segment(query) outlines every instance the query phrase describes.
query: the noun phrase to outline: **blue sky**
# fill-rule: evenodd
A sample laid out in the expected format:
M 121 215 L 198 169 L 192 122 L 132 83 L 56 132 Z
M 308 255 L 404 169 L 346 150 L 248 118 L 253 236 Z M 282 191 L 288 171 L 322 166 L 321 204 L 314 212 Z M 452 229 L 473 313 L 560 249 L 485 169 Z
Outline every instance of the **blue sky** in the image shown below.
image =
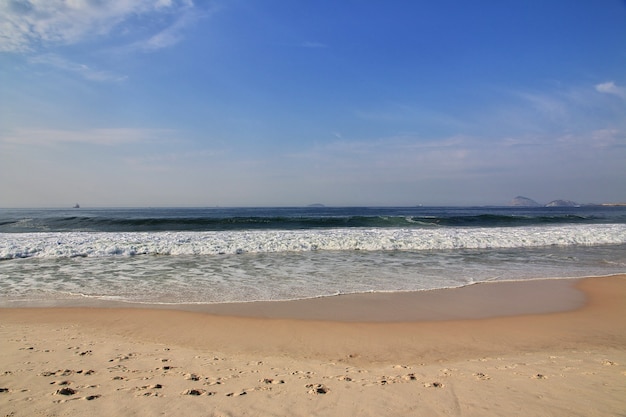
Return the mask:
M 84 206 L 247 206 L 324 204 L 329 205 L 462 205 L 505 204 L 519 194 L 545 203 L 554 199 L 569 199 L 583 203 L 626 201 L 626 2 L 617 0 L 476 1 L 182 0 L 0 0 L 0 179 L 3 184 L 0 207 L 66 207 L 78 201 Z

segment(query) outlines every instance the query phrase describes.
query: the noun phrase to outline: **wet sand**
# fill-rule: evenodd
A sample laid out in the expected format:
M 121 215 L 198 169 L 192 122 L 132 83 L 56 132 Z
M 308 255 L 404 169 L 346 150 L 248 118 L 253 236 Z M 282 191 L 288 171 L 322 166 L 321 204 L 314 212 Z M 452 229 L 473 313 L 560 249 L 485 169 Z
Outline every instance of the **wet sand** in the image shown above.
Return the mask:
M 625 415 L 626 401 L 626 275 L 578 280 L 548 280 L 482 284 L 458 289 L 415 293 L 350 295 L 303 301 L 202 306 L 186 306 L 184 310 L 121 307 L 9 308 L 0 311 L 0 409 L 6 415 L 279 415 L 283 416 L 408 415 L 521 415 L 604 416 Z

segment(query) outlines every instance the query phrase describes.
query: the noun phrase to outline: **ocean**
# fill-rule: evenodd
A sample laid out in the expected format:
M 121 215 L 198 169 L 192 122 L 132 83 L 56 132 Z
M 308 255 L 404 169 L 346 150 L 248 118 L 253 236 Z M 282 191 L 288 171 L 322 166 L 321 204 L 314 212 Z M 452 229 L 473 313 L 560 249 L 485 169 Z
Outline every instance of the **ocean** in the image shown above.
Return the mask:
M 358 207 L 242 208 L 20 209 L 0 209 L 0 306 L 86 304 L 91 300 L 173 305 L 313 298 L 353 293 L 410 291 L 457 287 L 488 281 L 611 275 L 626 272 L 626 207 L 586 206 L 557 208 L 483 207 Z

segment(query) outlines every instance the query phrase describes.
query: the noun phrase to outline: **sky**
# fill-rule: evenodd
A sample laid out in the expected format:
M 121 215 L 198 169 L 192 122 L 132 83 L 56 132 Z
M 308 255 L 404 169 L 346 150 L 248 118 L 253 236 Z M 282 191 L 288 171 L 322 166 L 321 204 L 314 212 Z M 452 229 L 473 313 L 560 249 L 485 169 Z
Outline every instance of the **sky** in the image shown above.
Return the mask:
M 469 1 L 339 0 L 0 0 L 0 207 L 69 207 L 78 202 L 84 207 L 177 206 L 297 206 L 318 203 L 330 206 L 505 205 L 519 194 L 544 203 L 560 198 L 587 203 L 626 201 L 626 2 L 621 0 Z

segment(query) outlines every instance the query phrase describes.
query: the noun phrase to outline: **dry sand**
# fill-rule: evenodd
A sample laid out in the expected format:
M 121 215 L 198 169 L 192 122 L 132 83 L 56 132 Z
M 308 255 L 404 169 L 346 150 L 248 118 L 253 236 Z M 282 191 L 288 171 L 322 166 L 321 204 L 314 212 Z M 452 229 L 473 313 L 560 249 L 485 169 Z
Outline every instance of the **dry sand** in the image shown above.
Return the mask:
M 487 416 L 626 416 L 626 275 L 578 280 L 554 280 L 476 285 L 462 289 L 417 293 L 350 296 L 298 302 L 211 306 L 200 311 L 135 308 L 22 308 L 0 309 L 0 416 L 122 415 L 277 416 Z

